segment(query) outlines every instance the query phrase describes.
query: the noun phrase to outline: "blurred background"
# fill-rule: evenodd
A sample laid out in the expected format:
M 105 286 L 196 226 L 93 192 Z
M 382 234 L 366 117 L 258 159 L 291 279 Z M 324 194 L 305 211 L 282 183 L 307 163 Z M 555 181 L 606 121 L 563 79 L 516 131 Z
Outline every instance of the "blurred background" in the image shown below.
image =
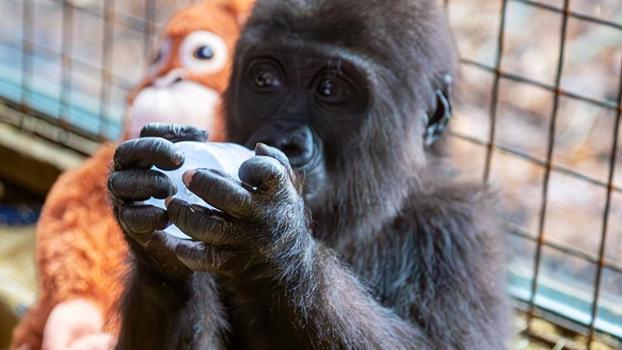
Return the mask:
M 500 191 L 507 215 L 505 228 L 509 244 L 510 276 L 508 287 L 518 308 L 516 349 L 622 349 L 622 154 L 620 136 L 622 88 L 622 0 L 444 0 L 461 56 L 461 66 L 453 124 L 450 134 L 450 153 L 465 180 L 489 182 Z M 151 60 L 160 29 L 172 13 L 192 1 L 151 0 L 0 0 L 0 99 L 0 314 L 0 349 L 6 342 L 9 327 L 34 299 L 36 288 L 33 229 L 48 189 L 62 171 L 76 167 L 104 141 L 120 138 L 127 92 L 137 83 L 147 62 Z

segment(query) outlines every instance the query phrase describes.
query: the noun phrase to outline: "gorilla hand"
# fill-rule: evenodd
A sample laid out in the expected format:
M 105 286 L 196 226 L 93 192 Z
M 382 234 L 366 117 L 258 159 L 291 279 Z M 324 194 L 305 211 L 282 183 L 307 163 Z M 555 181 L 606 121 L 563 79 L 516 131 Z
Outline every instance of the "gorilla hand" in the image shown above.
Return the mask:
M 239 171 L 241 182 L 217 170 L 200 169 L 186 172 L 183 177 L 184 183 L 191 191 L 219 210 L 218 211 L 195 205 L 190 205 L 179 199 L 167 199 L 167 208 L 170 221 L 197 241 L 178 241 L 176 252 L 179 259 L 194 271 L 207 271 L 230 277 L 237 281 L 249 281 L 268 278 L 279 280 L 303 270 L 301 265 L 308 261 L 312 254 L 314 243 L 300 190 L 295 184 L 294 174 L 286 156 L 280 150 L 258 143 L 255 152 L 256 156 L 243 163 Z
M 140 138 L 127 141 L 118 146 L 114 155 L 114 169 L 109 178 L 108 185 L 114 208 L 114 214 L 137 260 L 138 265 L 157 275 L 172 279 L 188 277 L 192 272 L 181 263 L 172 252 L 175 243 L 161 231 L 170 224 L 165 210 L 152 206 L 137 203 L 153 197 L 162 199 L 174 194 L 176 189 L 167 176 L 161 172 L 151 169 L 152 165 L 165 170 L 178 169 L 184 162 L 183 154 L 177 152 L 173 142 L 184 141 L 207 141 L 207 132 L 191 127 L 162 124 L 148 124 L 142 129 Z

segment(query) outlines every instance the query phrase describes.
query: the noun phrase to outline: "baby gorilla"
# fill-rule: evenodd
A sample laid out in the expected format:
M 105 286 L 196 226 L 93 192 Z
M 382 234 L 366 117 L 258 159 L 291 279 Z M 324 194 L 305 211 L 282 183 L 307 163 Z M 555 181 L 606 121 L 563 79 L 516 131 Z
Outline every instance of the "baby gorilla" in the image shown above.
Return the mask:
M 166 170 L 180 167 L 184 158 L 174 149 L 176 140 L 204 140 L 205 134 L 191 128 L 152 124 L 142 131 L 144 137 L 119 145 L 109 185 L 118 219 L 134 255 L 134 269 L 124 300 L 119 348 L 200 348 L 501 349 L 506 347 L 508 316 L 500 233 L 496 224 L 495 201 L 480 186 L 455 183 L 439 157 L 437 140 L 451 115 L 450 87 L 455 67 L 455 53 L 443 13 L 435 0 L 259 0 L 238 44 L 231 83 L 225 102 L 230 140 L 255 148 L 255 156 L 242 165 L 238 180 L 216 171 L 202 168 L 185 173 L 184 185 L 219 210 L 210 210 L 175 199 L 167 201 L 167 210 L 137 204 L 148 197 L 167 198 L 176 190 L 164 174 L 150 169 L 153 165 Z M 194 239 L 187 242 L 166 236 L 161 230 L 172 222 Z

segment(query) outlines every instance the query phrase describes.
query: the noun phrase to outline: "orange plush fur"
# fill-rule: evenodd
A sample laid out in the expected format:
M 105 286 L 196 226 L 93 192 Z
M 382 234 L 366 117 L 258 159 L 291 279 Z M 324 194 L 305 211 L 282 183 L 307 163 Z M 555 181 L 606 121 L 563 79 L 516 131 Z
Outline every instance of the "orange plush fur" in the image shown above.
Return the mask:
M 115 335 L 118 327 L 117 302 L 123 287 L 123 279 L 127 270 L 126 259 L 128 253 L 126 244 L 112 214 L 106 186 L 114 145 L 105 145 L 79 168 L 63 174 L 53 187 L 46 201 L 37 229 L 36 261 L 39 275 L 39 292 L 38 299 L 13 332 L 12 349 L 40 349 L 44 329 L 51 310 L 60 303 L 76 299 L 86 299 L 99 306 L 105 322 L 104 331 Z M 250 6 L 250 0 L 229 1 L 223 0 L 212 0 L 183 10 L 174 16 L 166 28 L 164 35 L 173 41 L 174 48 L 179 45 L 179 40 L 194 29 L 208 30 L 220 36 L 228 46 L 231 58 L 240 29 L 239 20 Z M 200 76 L 194 75 L 189 78 L 221 93 L 225 90 L 230 73 L 230 63 L 222 70 L 214 74 Z M 176 57 L 160 69 L 162 74 L 178 65 Z M 224 131 L 221 126 L 216 132 L 211 132 L 212 139 L 223 139 Z M 147 77 L 137 87 L 136 91 L 150 85 L 152 78 Z M 137 93 L 133 92 L 129 98 L 129 103 Z
M 48 197 L 37 228 L 37 241 L 36 252 L 39 277 L 39 297 L 14 331 L 11 349 L 25 346 L 32 349 L 40 349 L 44 327 L 52 308 L 61 302 L 77 298 L 88 299 L 100 306 L 105 318 L 112 321 L 115 317 L 114 307 L 122 288 L 122 279 L 126 269 L 124 264 L 127 253 L 126 246 L 107 201 L 106 182 L 114 146 L 108 145 L 103 147 L 80 168 L 66 173 L 55 184 Z M 113 321 L 111 327 L 116 326 Z

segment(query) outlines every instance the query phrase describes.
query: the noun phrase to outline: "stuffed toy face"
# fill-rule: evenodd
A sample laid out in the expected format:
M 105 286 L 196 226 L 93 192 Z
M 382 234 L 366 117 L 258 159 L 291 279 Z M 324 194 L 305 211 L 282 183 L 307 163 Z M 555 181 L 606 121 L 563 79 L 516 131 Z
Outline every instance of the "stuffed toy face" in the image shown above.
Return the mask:
M 240 32 L 240 24 L 252 3 L 248 0 L 206 0 L 201 3 L 182 10 L 173 17 L 166 27 L 157 50 L 143 80 L 129 96 L 128 123 L 126 127 L 126 137 L 137 137 L 143 125 L 149 122 L 163 122 L 192 125 L 209 130 L 211 140 L 223 140 L 224 133 L 220 101 L 221 94 L 226 88 L 231 70 L 231 59 L 236 41 Z

